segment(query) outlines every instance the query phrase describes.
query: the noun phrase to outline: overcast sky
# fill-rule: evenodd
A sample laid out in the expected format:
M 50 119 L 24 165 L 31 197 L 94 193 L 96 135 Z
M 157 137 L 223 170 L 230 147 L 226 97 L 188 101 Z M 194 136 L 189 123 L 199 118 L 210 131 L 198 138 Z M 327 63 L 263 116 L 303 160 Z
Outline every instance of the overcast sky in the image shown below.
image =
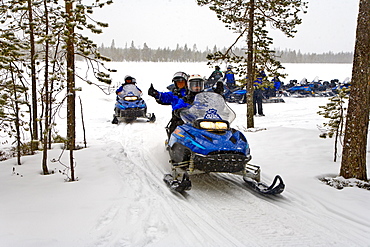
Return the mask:
M 205 6 L 201 7 L 196 4 L 196 0 L 114 0 L 114 4 L 95 11 L 94 16 L 97 20 L 109 23 L 109 27 L 104 29 L 103 34 L 93 36 L 93 40 L 100 46 L 103 42 L 104 46 L 110 46 L 114 38 L 116 47 L 130 46 L 133 40 L 136 47 L 143 47 L 144 42 L 151 48 L 176 48 L 177 44 L 181 46 L 187 44 L 190 49 L 195 43 L 199 51 L 208 48 L 229 46 L 235 39 L 236 35 L 227 29 L 222 22 L 218 20 L 214 12 Z M 354 50 L 355 35 L 359 0 L 307 0 L 309 4 L 308 14 L 302 15 L 303 22 L 299 27 L 295 38 L 287 38 L 278 31 L 274 31 L 269 34 L 274 40 L 273 47 L 283 49 L 299 50 L 304 53 L 311 52 L 317 53 L 330 52 L 348 52 Z

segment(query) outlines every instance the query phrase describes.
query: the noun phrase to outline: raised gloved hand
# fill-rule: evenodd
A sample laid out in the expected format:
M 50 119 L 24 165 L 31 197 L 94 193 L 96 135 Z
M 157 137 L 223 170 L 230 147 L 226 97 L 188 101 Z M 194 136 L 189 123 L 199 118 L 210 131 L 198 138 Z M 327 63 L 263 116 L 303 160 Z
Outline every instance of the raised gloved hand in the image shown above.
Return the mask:
M 156 98 L 158 96 L 159 92 L 158 91 L 154 89 L 153 84 L 151 84 L 150 88 L 148 90 L 148 95 L 149 95 Z
M 220 80 L 218 80 L 216 85 L 216 89 L 215 87 L 214 92 L 219 94 L 223 94 L 224 90 L 224 86 L 222 81 Z

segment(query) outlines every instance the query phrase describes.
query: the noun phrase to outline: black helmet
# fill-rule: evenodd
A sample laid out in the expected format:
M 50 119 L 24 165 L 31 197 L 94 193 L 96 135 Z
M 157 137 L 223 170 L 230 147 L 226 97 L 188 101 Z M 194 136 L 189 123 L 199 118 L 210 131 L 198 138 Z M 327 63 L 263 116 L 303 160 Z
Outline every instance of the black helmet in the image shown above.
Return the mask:
M 215 66 L 216 71 L 217 70 L 220 70 L 220 67 L 219 66 Z
M 172 81 L 175 82 L 175 80 L 180 79 L 185 79 L 183 80 L 187 81 L 189 76 L 184 72 L 176 72 L 173 76 L 173 77 Z
M 136 84 L 136 79 L 133 77 L 129 75 L 126 75 L 124 79 L 124 82 L 127 83 L 132 84 Z
M 172 82 L 174 83 L 176 88 L 179 88 L 177 84 L 177 82 L 179 82 L 183 81 L 183 87 L 181 87 L 181 88 L 185 87 L 185 89 L 187 85 L 186 84 L 189 76 L 186 73 L 182 72 L 176 72 L 173 77 Z

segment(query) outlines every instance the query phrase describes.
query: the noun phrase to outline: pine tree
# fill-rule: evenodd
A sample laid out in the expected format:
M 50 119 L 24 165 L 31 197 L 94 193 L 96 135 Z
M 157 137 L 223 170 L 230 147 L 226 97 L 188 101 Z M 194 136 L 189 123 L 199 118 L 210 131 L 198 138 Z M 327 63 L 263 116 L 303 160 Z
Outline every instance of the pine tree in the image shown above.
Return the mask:
M 331 101 L 325 105 L 327 106 L 318 106 L 324 110 L 317 113 L 328 119 L 329 121 L 323 125 L 326 129 L 325 128 L 319 137 L 323 138 L 329 137 L 330 138 L 334 137 L 335 141 L 334 142 L 334 162 L 336 162 L 338 150 L 338 143 L 340 139 L 344 134 L 344 125 L 346 113 L 346 101 L 345 101 L 348 97 L 349 89 L 345 88 L 338 90 L 338 94 L 328 99 Z
M 261 0 L 243 0 L 239 1 L 227 0 L 196 0 L 200 6 L 209 5 L 209 8 L 214 11 L 219 19 L 226 24 L 226 27 L 239 34 L 234 43 L 224 52 L 218 51 L 212 54 L 209 54 L 207 58 L 213 62 L 220 63 L 220 60 L 229 63 L 237 63 L 236 72 L 243 78 L 247 77 L 247 82 L 246 86 L 247 90 L 247 127 L 250 128 L 254 127 L 253 112 L 253 83 L 256 75 L 255 71 L 257 66 L 263 66 L 269 75 L 285 77 L 277 71 L 283 68 L 279 61 L 275 57 L 275 53 L 268 47 L 273 43 L 272 38 L 268 37 L 267 22 L 274 28 L 278 29 L 289 37 L 293 37 L 297 25 L 301 24 L 301 20 L 298 15 L 302 9 L 306 8 L 307 3 L 300 0 L 273 0 L 269 1 Z M 233 52 L 234 47 L 242 37 L 246 40 L 247 45 L 246 56 L 238 56 Z
M 75 71 L 75 55 L 78 55 L 88 60 L 90 64 L 95 62 L 104 67 L 104 64 L 100 61 L 110 61 L 110 59 L 102 56 L 98 50 L 97 45 L 93 43 L 90 39 L 76 32 L 74 28 L 81 30 L 87 29 L 94 33 L 99 34 L 103 32 L 99 27 L 108 27 L 106 23 L 99 22 L 94 20 L 94 24 L 87 21 L 93 18 L 87 18 L 88 15 L 93 13 L 93 9 L 102 7 L 107 4 L 111 4 L 112 1 L 101 2 L 97 0 L 91 5 L 86 5 L 74 0 L 65 0 L 65 15 L 64 15 L 66 27 L 63 39 L 64 38 L 66 44 L 67 78 L 67 145 L 70 155 L 69 160 L 71 175 L 70 180 L 75 182 L 74 161 L 75 137 L 76 136 L 75 129 L 76 125 L 75 120 L 75 105 L 76 91 L 75 80 L 76 76 Z M 110 75 L 94 67 L 93 68 L 95 77 L 101 82 L 111 84 Z M 91 84 L 93 83 L 89 80 L 79 76 L 79 78 L 84 80 Z
M 28 47 L 28 45 L 17 38 L 14 33 L 14 29 L 9 29 L 7 30 L 2 30 L 0 37 L 0 90 L 1 94 L 0 101 L 0 130 L 6 133 L 11 137 L 15 137 L 16 143 L 17 164 L 21 166 L 21 157 L 22 153 L 21 149 L 22 143 L 21 134 L 22 128 L 27 131 L 27 125 L 25 119 L 26 111 L 31 109 L 28 103 L 28 88 L 26 85 L 25 79 L 22 75 L 23 71 L 22 62 L 24 55 L 22 51 Z

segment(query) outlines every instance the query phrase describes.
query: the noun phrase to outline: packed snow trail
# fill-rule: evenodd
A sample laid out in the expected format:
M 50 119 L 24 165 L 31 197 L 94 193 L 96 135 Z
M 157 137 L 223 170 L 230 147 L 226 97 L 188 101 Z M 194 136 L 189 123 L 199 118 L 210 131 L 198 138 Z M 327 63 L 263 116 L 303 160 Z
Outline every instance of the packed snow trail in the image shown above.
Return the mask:
M 167 119 L 164 115 L 158 117 L 157 123 L 149 123 L 139 120 L 129 124 L 123 123 L 106 127 L 100 126 L 107 131 L 102 134 L 102 141 L 107 143 L 105 148 L 109 157 L 113 159 L 122 180 L 121 190 L 113 205 L 98 217 L 96 226 L 92 235 L 97 236 L 94 241 L 94 246 L 167 246 L 175 244 L 181 246 L 270 246 L 272 242 L 276 246 L 296 246 L 299 242 L 300 246 L 330 246 L 350 245 L 357 241 L 341 235 L 339 229 L 335 231 L 328 231 L 325 220 L 334 220 L 328 215 L 314 216 L 318 221 L 310 220 L 316 210 L 305 207 L 305 203 L 299 200 L 299 192 L 287 186 L 287 191 L 279 196 L 268 197 L 259 195 L 246 187 L 241 177 L 230 174 L 209 174 L 192 176 L 193 189 L 182 196 L 172 193 L 162 180 L 164 174 L 169 172 L 170 167 L 168 163 L 169 156 L 164 146 L 165 134 L 164 127 L 167 123 Z M 262 180 L 270 182 L 274 175 L 262 173 Z M 307 218 L 301 216 L 307 214 Z
M 320 119 L 315 110 L 311 115 L 294 108 L 299 105 L 294 98 L 287 104 L 266 104 L 264 108 L 269 122 L 266 125 L 265 118 L 256 118 L 256 125 L 264 127 L 273 126 L 275 127 L 252 133 L 245 133 L 252 150 L 252 163 L 262 166 L 261 180 L 269 184 L 276 174 L 280 174 L 286 183 L 286 189 L 281 195 L 269 197 L 259 195 L 246 187 L 242 178 L 231 174 L 205 174 L 192 177 L 193 189 L 183 196 L 172 193 L 163 181 L 163 175 L 170 172 L 169 155 L 165 148 L 166 133 L 164 128 L 170 119 L 171 107 L 157 104 L 153 98 L 149 97 L 144 98 L 148 106 L 148 112 L 155 112 L 157 120 L 154 124 L 141 119 L 128 124 L 112 125 L 109 119 L 113 112 L 114 97 L 108 96 L 99 100 L 99 111 L 90 120 L 99 143 L 103 143 L 107 156 L 112 159 L 121 180 L 120 191 L 111 205 L 97 215 L 96 225 L 91 231 L 91 246 L 269 246 L 359 246 L 367 242 L 365 229 L 369 229 L 368 223 L 358 218 L 349 219 L 341 214 L 340 205 L 331 205 L 327 198 L 320 198 L 320 190 L 331 190 L 336 193 L 333 189 L 316 182 L 314 188 L 304 187 L 305 179 L 316 179 L 314 173 L 288 175 L 295 171 L 295 167 L 284 165 L 293 156 L 299 172 L 302 164 L 306 164 L 305 158 L 295 154 L 310 150 L 299 137 L 306 130 L 292 129 L 287 136 L 280 136 L 279 131 L 282 125 L 278 121 L 283 118 L 289 119 L 288 125 L 307 126 L 310 122 L 303 119 Z M 246 105 L 229 104 L 238 115 L 232 127 L 243 126 Z M 263 140 L 277 138 L 282 140 L 278 147 L 269 147 Z M 323 105 L 326 99 L 297 99 L 312 104 Z M 296 179 L 301 180 L 299 189 L 291 186 L 289 182 Z M 307 196 L 303 193 L 315 195 L 307 202 Z M 345 233 L 353 231 L 356 229 L 352 236 Z M 113 109 L 108 114 L 106 109 Z M 291 150 L 292 145 L 298 150 Z M 341 226 L 339 229 L 330 225 Z M 315 136 L 317 132 L 313 132 L 311 136 Z M 96 115 L 106 117 L 97 118 Z

